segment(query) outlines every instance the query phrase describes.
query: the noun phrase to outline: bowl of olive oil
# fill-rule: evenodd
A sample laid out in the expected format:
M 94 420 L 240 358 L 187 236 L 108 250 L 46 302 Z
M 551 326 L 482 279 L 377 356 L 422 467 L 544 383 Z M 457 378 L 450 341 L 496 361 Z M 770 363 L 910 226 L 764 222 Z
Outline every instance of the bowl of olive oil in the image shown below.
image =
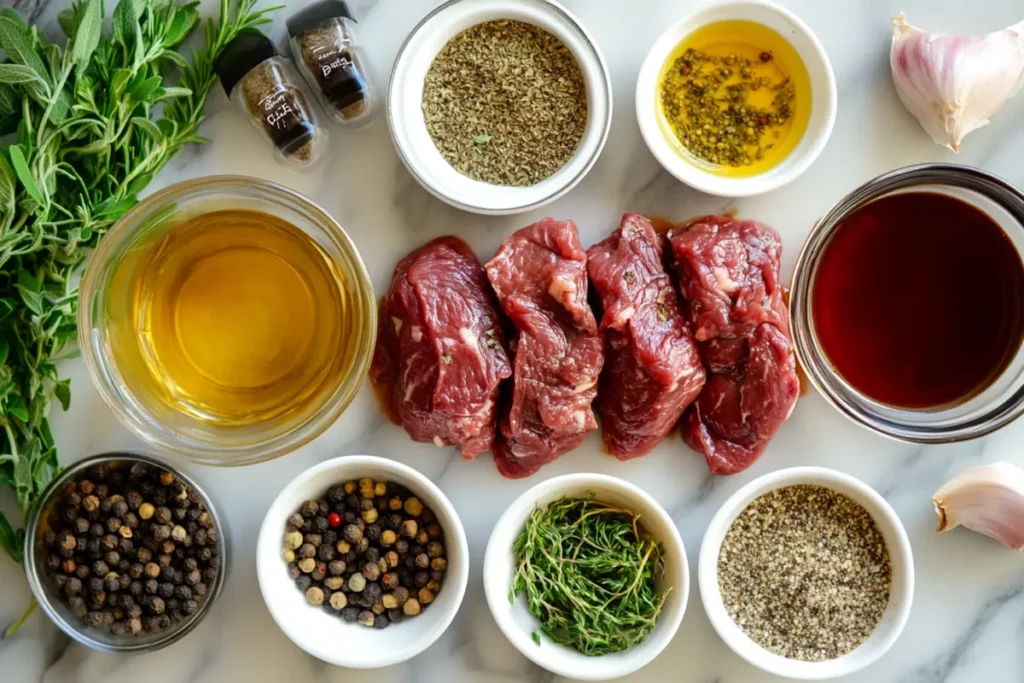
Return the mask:
M 795 179 L 812 164 L 826 144 L 835 120 L 837 101 L 835 78 L 825 51 L 809 27 L 789 11 L 766 0 L 725 0 L 697 10 L 669 27 L 654 43 L 640 69 L 636 91 L 636 113 L 643 138 L 660 165 L 681 181 L 709 194 L 739 197 L 769 192 Z
M 126 426 L 156 448 L 179 453 L 204 464 L 241 465 L 270 459 L 306 443 L 327 428 L 351 402 L 367 372 L 376 332 L 376 307 L 372 286 L 362 260 L 348 235 L 327 213 L 302 196 L 276 184 L 252 178 L 225 176 L 198 179 L 174 185 L 143 200 L 108 232 L 93 255 L 81 283 L 79 341 L 90 373 L 102 397 Z

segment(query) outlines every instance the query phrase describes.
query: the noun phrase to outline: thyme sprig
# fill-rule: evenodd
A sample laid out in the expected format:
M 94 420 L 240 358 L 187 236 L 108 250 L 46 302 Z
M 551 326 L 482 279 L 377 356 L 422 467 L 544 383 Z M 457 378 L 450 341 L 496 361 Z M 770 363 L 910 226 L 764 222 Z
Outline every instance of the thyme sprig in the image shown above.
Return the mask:
M 518 564 L 509 595 L 510 602 L 524 593 L 529 612 L 539 621 L 539 631 L 556 643 L 569 646 L 585 655 L 596 656 L 623 651 L 641 642 L 653 630 L 670 589 L 659 592 L 655 586 L 656 577 L 662 575 L 664 560 L 661 545 L 642 528 L 638 514 L 595 500 L 592 493 L 588 498 L 562 498 L 532 512 L 524 530 L 512 545 Z M 532 638 L 540 645 L 540 635 L 535 631 Z
M 221 0 L 219 20 L 205 23 L 206 44 L 192 54 L 191 63 L 175 50 L 199 23 L 198 3 L 169 0 L 120 0 L 112 13 L 110 35 L 103 35 L 104 0 L 76 0 L 58 19 L 68 41 L 64 47 L 46 41 L 11 8 L 0 10 L 0 139 L 13 135 L 12 143 L 0 146 L 0 485 L 11 485 L 20 509 L 27 514 L 60 468 L 47 418 L 53 397 L 66 409 L 70 400 L 70 380 L 61 378 L 56 365 L 65 347 L 76 335 L 77 294 L 76 275 L 88 249 L 132 206 L 153 177 L 188 143 L 207 141 L 197 133 L 208 93 L 215 80 L 213 63 L 226 44 L 242 31 L 252 30 L 269 21 L 267 13 L 278 8 L 256 9 L 256 0 Z M 24 535 L 0 513 L 0 547 L 20 563 Z

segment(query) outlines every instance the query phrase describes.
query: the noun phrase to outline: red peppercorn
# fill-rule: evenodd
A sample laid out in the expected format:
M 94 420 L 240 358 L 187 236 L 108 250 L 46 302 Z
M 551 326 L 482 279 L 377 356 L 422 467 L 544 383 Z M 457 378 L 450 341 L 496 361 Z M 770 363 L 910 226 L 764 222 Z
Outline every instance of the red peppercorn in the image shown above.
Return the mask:
M 328 515 L 328 523 L 330 527 L 337 527 L 341 525 L 342 519 L 340 515 L 335 512 L 333 512 Z

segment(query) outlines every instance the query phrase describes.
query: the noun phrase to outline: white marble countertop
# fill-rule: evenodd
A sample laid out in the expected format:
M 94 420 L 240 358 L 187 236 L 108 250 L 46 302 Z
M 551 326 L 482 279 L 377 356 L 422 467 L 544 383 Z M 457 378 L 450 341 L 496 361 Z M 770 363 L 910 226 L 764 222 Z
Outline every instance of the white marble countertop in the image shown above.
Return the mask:
M 777 468 L 810 464 L 834 467 L 865 480 L 889 500 L 907 527 L 917 564 L 917 592 L 909 622 L 897 645 L 875 665 L 845 680 L 855 683 L 1020 683 L 1024 678 L 1024 557 L 963 529 L 937 536 L 929 497 L 952 473 L 971 465 L 1004 459 L 1024 466 L 1024 421 L 980 441 L 950 446 L 922 447 L 893 443 L 849 423 L 811 390 L 800 402 L 763 457 L 745 473 L 726 478 L 709 476 L 703 458 L 673 439 L 647 457 L 623 464 L 601 453 L 597 435 L 529 480 L 502 480 L 487 456 L 468 464 L 454 450 L 413 443 L 381 415 L 367 386 L 352 406 L 326 434 L 301 450 L 266 464 L 238 469 L 187 468 L 215 499 L 229 527 L 233 553 L 225 593 L 199 628 L 184 640 L 154 655 L 122 659 L 75 646 L 38 612 L 14 639 L 0 640 L 0 679 L 6 683 L 303 681 L 539 683 L 553 678 L 518 654 L 497 629 L 484 600 L 480 569 L 489 532 L 506 505 L 537 480 L 568 472 L 595 471 L 618 475 L 647 489 L 666 507 L 680 528 L 694 569 L 704 528 L 719 505 L 746 481 Z M 775 226 L 783 234 L 787 277 L 800 243 L 815 219 L 851 188 L 877 174 L 913 162 L 944 160 L 978 165 L 1024 186 L 1024 95 L 1018 96 L 989 126 L 969 136 L 959 157 L 936 146 L 899 103 L 888 76 L 889 14 L 903 10 L 914 25 L 952 32 L 982 32 L 1003 28 L 1024 16 L 1021 0 L 856 0 L 780 0 L 810 24 L 827 50 L 838 80 L 839 113 L 832 139 L 809 173 L 782 190 L 738 202 L 697 194 L 663 172 L 642 142 L 633 113 L 633 85 L 646 49 L 665 26 L 700 3 L 675 0 L 563 0 L 593 34 L 610 67 L 615 97 L 614 121 L 606 149 L 590 175 L 564 199 L 529 215 L 486 219 L 451 209 L 422 190 L 398 161 L 382 119 L 359 133 L 333 135 L 330 166 L 314 175 L 298 175 L 275 164 L 269 150 L 219 90 L 211 99 L 204 131 L 215 143 L 186 150 L 153 184 L 153 189 L 185 178 L 216 173 L 250 174 L 277 181 L 311 196 L 341 220 L 360 248 L 379 293 L 384 290 L 398 257 L 428 238 L 451 232 L 463 237 L 486 259 L 506 234 L 545 215 L 576 220 L 585 247 L 609 233 L 625 210 L 676 219 L 729 209 Z M 427 652 L 404 665 L 356 674 L 323 664 L 296 648 L 274 624 L 259 594 L 253 562 L 258 524 L 283 482 L 324 458 L 359 452 L 399 459 L 426 473 L 447 493 L 462 516 L 471 546 L 471 582 L 460 612 L 449 631 Z M 694 587 L 684 622 L 674 641 L 652 664 L 626 680 L 686 683 L 761 683 L 773 680 L 736 657 L 712 631 Z M 140 447 L 98 398 L 79 360 L 64 367 L 73 378 L 73 407 L 53 420 L 63 462 L 99 452 Z M 435 0 L 355 0 L 361 39 L 374 65 L 380 88 L 403 38 Z M 0 556 L 0 626 L 14 620 L 30 598 L 21 570 Z M 65 0 L 14 0 L 14 5 L 50 29 Z M 272 28 L 275 39 L 283 36 L 283 11 Z M 13 509 L 7 490 L 1 492 L 0 508 Z M 206 13 L 218 3 L 202 0 Z

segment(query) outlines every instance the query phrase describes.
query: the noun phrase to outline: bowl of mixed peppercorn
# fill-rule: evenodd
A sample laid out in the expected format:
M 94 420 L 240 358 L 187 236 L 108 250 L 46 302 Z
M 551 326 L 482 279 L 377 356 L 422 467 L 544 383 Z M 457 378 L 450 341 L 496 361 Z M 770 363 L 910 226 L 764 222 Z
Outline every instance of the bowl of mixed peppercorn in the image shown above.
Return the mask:
M 209 499 L 192 480 L 161 461 L 143 456 L 117 453 L 94 456 L 72 465 L 51 483 L 29 521 L 26 532 L 25 563 L 30 587 L 45 613 L 69 636 L 92 649 L 121 654 L 151 652 L 181 639 L 199 623 L 219 594 L 223 583 L 226 558 L 225 535 Z
M 459 608 L 468 580 L 468 548 L 463 527 L 451 503 L 429 479 L 410 467 L 386 459 L 369 456 L 347 456 L 327 461 L 303 473 L 286 487 L 270 507 L 260 531 L 257 553 L 257 572 L 262 595 L 274 619 L 287 636 L 307 652 L 327 662 L 353 668 L 375 668 L 402 662 L 425 650 L 444 632 Z

